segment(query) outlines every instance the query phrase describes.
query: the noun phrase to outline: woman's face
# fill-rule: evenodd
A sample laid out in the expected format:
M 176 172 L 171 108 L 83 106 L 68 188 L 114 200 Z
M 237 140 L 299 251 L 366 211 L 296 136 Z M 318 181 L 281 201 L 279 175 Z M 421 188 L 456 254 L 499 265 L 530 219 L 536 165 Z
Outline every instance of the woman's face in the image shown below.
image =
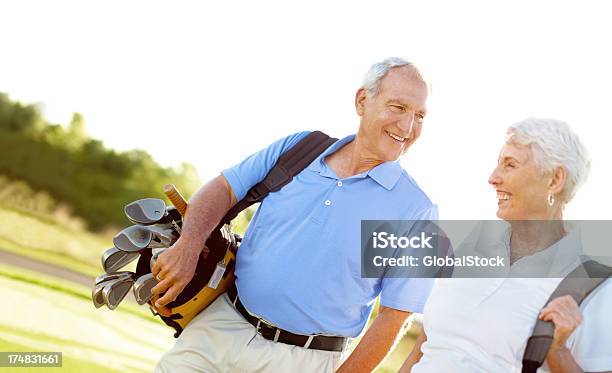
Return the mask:
M 498 204 L 497 217 L 506 220 L 543 220 L 548 218 L 548 210 L 547 197 L 549 188 L 550 178 L 541 174 L 537 167 L 530 147 L 511 143 L 506 143 L 502 148 L 498 160 L 498 164 L 490 176 L 488 181 L 495 189 L 497 193 Z

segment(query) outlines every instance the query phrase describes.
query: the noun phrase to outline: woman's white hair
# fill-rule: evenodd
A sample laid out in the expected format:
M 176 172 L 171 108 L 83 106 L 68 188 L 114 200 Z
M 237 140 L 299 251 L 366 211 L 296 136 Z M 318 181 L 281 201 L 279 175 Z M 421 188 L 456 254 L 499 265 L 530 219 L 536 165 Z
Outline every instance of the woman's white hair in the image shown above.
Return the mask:
M 571 200 L 580 186 L 586 181 L 590 170 L 591 160 L 587 149 L 576 134 L 567 123 L 556 119 L 538 118 L 528 118 L 509 127 L 506 132 L 506 142 L 529 146 L 531 150 L 536 164 L 542 174 L 548 174 L 558 167 L 564 167 L 567 174 L 565 185 L 561 195 L 562 199 L 567 203 Z
M 373 64 L 366 73 L 363 80 L 362 86 L 366 91 L 369 97 L 373 97 L 378 94 L 381 82 L 390 70 L 394 68 L 406 66 L 412 68 L 416 77 L 424 82 L 425 82 L 419 69 L 412 63 L 398 57 L 391 57 L 380 62 Z

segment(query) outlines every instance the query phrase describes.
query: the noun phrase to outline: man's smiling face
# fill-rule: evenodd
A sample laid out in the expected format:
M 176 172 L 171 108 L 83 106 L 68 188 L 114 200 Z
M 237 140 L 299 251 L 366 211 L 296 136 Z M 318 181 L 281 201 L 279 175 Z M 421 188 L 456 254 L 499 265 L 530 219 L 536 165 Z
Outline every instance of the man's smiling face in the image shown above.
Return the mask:
M 416 140 L 420 134 L 423 119 L 426 113 L 426 101 L 428 93 L 427 85 L 415 72 L 412 67 L 398 67 L 390 70 L 382 80 L 377 94 L 373 95 L 368 94 L 364 89 L 358 90 L 356 98 L 356 108 L 361 120 L 358 136 L 365 146 L 368 157 L 383 162 L 397 160 Z

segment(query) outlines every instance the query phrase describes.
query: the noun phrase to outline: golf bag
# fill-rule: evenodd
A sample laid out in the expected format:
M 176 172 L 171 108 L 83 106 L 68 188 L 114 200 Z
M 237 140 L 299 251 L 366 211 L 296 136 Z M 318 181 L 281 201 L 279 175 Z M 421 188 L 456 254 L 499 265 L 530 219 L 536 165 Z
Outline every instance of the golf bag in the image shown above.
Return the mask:
M 263 180 L 251 188 L 247 193 L 245 197 L 229 210 L 207 240 L 205 246 L 208 250 L 203 250 L 199 258 L 194 275 L 191 281 L 175 300 L 166 306 L 174 312 L 168 317 L 157 314 L 165 323 L 176 330 L 174 337 L 178 337 L 187 325 L 193 318 L 233 285 L 234 279 L 234 270 L 236 254 L 242 238 L 231 231 L 230 223 L 241 211 L 258 202 L 262 201 L 269 193 L 278 191 L 304 169 L 326 149 L 337 140 L 319 131 L 313 131 L 281 156 Z M 137 265 L 136 273 L 138 277 L 150 272 L 151 250 L 141 255 Z
M 549 298 L 546 304 L 558 297 L 568 295 L 572 296 L 579 306 L 599 285 L 612 276 L 612 268 L 592 260 L 588 260 L 579 265 L 565 278 L 558 285 Z M 522 367 L 522 373 L 535 373 L 545 360 L 551 346 L 554 334 L 554 324 L 549 321 L 544 321 L 539 318 L 536 322 L 533 332 L 529 339 L 523 356 Z

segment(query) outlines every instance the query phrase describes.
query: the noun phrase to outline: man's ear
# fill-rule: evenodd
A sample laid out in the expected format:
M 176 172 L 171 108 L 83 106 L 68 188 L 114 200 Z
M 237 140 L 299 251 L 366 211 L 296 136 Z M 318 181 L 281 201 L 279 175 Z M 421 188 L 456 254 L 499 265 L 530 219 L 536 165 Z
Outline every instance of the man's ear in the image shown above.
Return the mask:
M 365 107 L 365 100 L 367 100 L 367 92 L 364 88 L 360 88 L 356 93 L 355 99 L 355 103 L 356 111 L 359 116 L 363 115 L 365 110 L 364 105 Z
M 567 176 L 567 172 L 564 167 L 560 166 L 553 170 L 549 184 L 549 192 L 556 195 L 562 192 L 564 188 L 566 182 Z

